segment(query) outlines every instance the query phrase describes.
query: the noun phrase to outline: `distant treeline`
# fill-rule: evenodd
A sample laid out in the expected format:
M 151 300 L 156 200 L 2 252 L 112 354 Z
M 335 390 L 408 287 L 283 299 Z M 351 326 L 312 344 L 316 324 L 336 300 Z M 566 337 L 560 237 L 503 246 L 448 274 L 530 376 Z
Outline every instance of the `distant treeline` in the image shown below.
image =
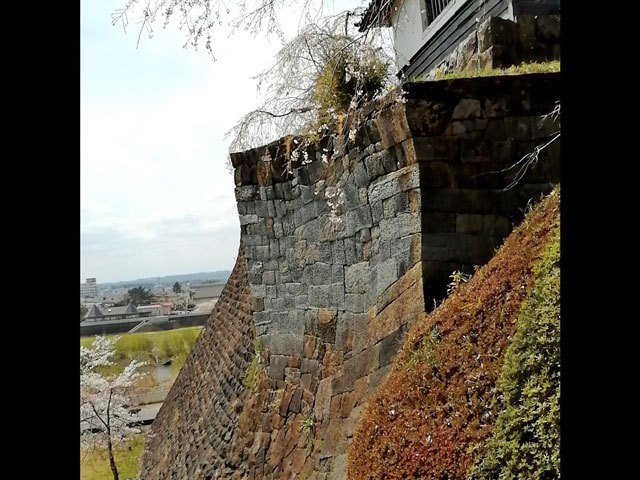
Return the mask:
M 190 274 L 163 276 L 165 277 L 151 277 L 130 281 L 112 282 L 98 283 L 102 287 L 121 287 L 127 289 L 137 287 L 151 288 L 157 284 L 170 287 L 176 282 L 182 284 L 188 282 L 193 284 L 202 283 L 209 283 L 226 282 L 231 273 L 230 270 L 222 270 L 224 271 L 205 272 L 201 272 Z

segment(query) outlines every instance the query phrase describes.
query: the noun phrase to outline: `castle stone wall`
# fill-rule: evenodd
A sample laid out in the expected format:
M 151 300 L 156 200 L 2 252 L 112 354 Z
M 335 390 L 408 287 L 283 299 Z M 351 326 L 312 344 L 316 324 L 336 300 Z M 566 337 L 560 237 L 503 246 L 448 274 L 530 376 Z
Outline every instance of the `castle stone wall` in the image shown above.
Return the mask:
M 285 478 L 345 479 L 347 447 L 362 409 L 386 374 L 411 322 L 443 296 L 451 271 L 485 263 L 522 215 L 528 200 L 550 190 L 552 183 L 559 181 L 559 139 L 541 152 L 538 162 L 513 189 L 504 191 L 514 170 L 496 174 L 552 138 L 558 125 L 548 116 L 559 98 L 560 76 L 549 74 L 405 84 L 403 96 L 392 95 L 364 107 L 357 127 L 348 119 L 343 134 L 323 138 L 317 146 L 298 149 L 301 139 L 289 137 L 250 151 L 232 154 L 245 266 L 236 265 L 238 280 L 246 266 L 245 287 L 236 307 L 242 320 L 212 315 L 212 324 L 219 325 L 195 346 L 201 351 L 216 345 L 243 361 L 229 363 L 196 361 L 200 354 L 192 355 L 171 392 L 171 406 L 164 406 L 152 428 L 161 435 L 145 458 L 142 478 L 171 478 L 170 469 L 194 472 L 190 478 Z M 204 378 L 213 385 L 221 377 L 233 387 L 219 408 L 205 407 L 212 396 L 197 393 Z M 257 380 L 244 390 L 238 382 L 252 355 L 253 331 L 259 351 Z M 190 417 L 188 430 L 177 443 L 171 419 L 172 414 Z M 222 323 L 238 325 L 234 342 L 225 341 Z M 254 330 L 249 330 L 245 323 L 250 311 Z M 227 404 L 242 399 L 231 412 Z M 222 421 L 227 429 L 213 428 Z

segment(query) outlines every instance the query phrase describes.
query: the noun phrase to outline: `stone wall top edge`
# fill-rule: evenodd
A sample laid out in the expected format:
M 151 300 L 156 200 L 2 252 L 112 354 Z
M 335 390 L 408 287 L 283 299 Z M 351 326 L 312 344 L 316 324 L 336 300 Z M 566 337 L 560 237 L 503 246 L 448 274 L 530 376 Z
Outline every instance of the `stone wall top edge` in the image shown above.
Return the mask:
M 265 149 L 273 150 L 282 149 L 286 146 L 287 141 L 293 141 L 304 142 L 304 136 L 297 134 L 289 134 L 281 137 L 267 144 L 242 151 L 232 152 L 229 153 L 233 167 L 235 168 L 248 162 L 256 163 L 258 159 L 264 155 Z M 376 112 L 393 104 L 397 96 L 402 89 L 402 85 L 400 85 L 388 92 L 380 98 L 371 101 L 365 104 L 360 108 L 359 113 L 366 118 L 370 117 L 372 113 Z M 344 122 L 343 127 L 341 132 L 334 131 L 320 139 L 319 148 L 322 148 L 331 138 L 340 137 L 346 134 L 347 128 L 351 121 L 351 117 L 347 117 Z M 311 144 L 310 150 L 315 150 Z
M 516 88 L 528 90 L 534 94 L 538 91 L 546 100 L 549 89 L 560 92 L 561 72 L 504 75 L 419 82 L 405 82 L 379 99 L 372 101 L 361 107 L 360 111 L 366 119 L 379 112 L 394 105 L 397 95 L 402 92 L 405 99 L 409 101 L 406 108 L 411 108 L 412 101 L 419 100 L 435 101 L 444 99 L 463 98 L 479 98 L 498 94 L 511 95 Z M 300 148 L 304 141 L 302 135 L 287 135 L 264 145 L 243 151 L 229 153 L 235 171 L 244 168 L 255 169 L 261 158 L 268 152 L 274 165 L 281 171 L 288 160 L 286 152 L 297 148 L 300 153 L 306 152 L 309 161 L 302 163 L 302 155 L 289 165 L 293 173 L 285 176 L 275 174 L 268 183 L 273 184 L 293 181 L 297 176 L 294 172 L 300 169 L 317 169 L 321 161 L 317 152 L 327 152 L 330 158 L 339 159 L 351 150 L 346 144 L 344 128 L 342 133 L 333 132 L 321 138 L 318 145 L 311 144 Z M 241 186 L 258 185 L 257 179 L 249 180 L 252 175 L 242 174 Z M 347 118 L 344 125 L 349 125 L 351 120 Z M 532 108 L 532 115 L 536 109 Z
M 482 77 L 462 78 L 416 82 L 404 82 L 403 87 L 406 99 L 423 99 L 428 100 L 428 96 L 450 93 L 459 94 L 492 94 L 498 92 L 509 93 L 514 86 L 528 87 L 537 85 L 560 84 L 561 78 L 561 72 L 551 72 L 547 73 L 531 73 L 512 75 L 499 75 Z

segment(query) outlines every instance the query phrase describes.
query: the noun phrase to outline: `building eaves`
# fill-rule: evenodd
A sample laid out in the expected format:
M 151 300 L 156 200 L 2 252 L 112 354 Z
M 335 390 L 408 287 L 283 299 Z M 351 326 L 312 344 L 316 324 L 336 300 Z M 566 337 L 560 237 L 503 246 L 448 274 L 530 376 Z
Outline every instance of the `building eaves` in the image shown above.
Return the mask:
M 356 24 L 360 33 L 372 27 L 391 27 L 391 9 L 393 4 L 393 0 L 371 0 L 364 13 L 361 18 L 360 22 Z

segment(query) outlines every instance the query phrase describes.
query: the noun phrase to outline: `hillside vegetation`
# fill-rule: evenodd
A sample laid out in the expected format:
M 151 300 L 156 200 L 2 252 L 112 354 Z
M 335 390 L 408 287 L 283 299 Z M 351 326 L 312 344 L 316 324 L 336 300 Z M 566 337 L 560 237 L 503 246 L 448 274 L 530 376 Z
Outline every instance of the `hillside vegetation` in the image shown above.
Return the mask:
M 524 220 L 510 235 L 491 261 L 479 270 L 466 282 L 460 283 L 439 307 L 419 320 L 409 334 L 388 378 L 370 402 L 357 427 L 348 453 L 348 479 L 559 479 L 560 306 L 560 267 L 559 260 L 560 190 L 557 186 Z

